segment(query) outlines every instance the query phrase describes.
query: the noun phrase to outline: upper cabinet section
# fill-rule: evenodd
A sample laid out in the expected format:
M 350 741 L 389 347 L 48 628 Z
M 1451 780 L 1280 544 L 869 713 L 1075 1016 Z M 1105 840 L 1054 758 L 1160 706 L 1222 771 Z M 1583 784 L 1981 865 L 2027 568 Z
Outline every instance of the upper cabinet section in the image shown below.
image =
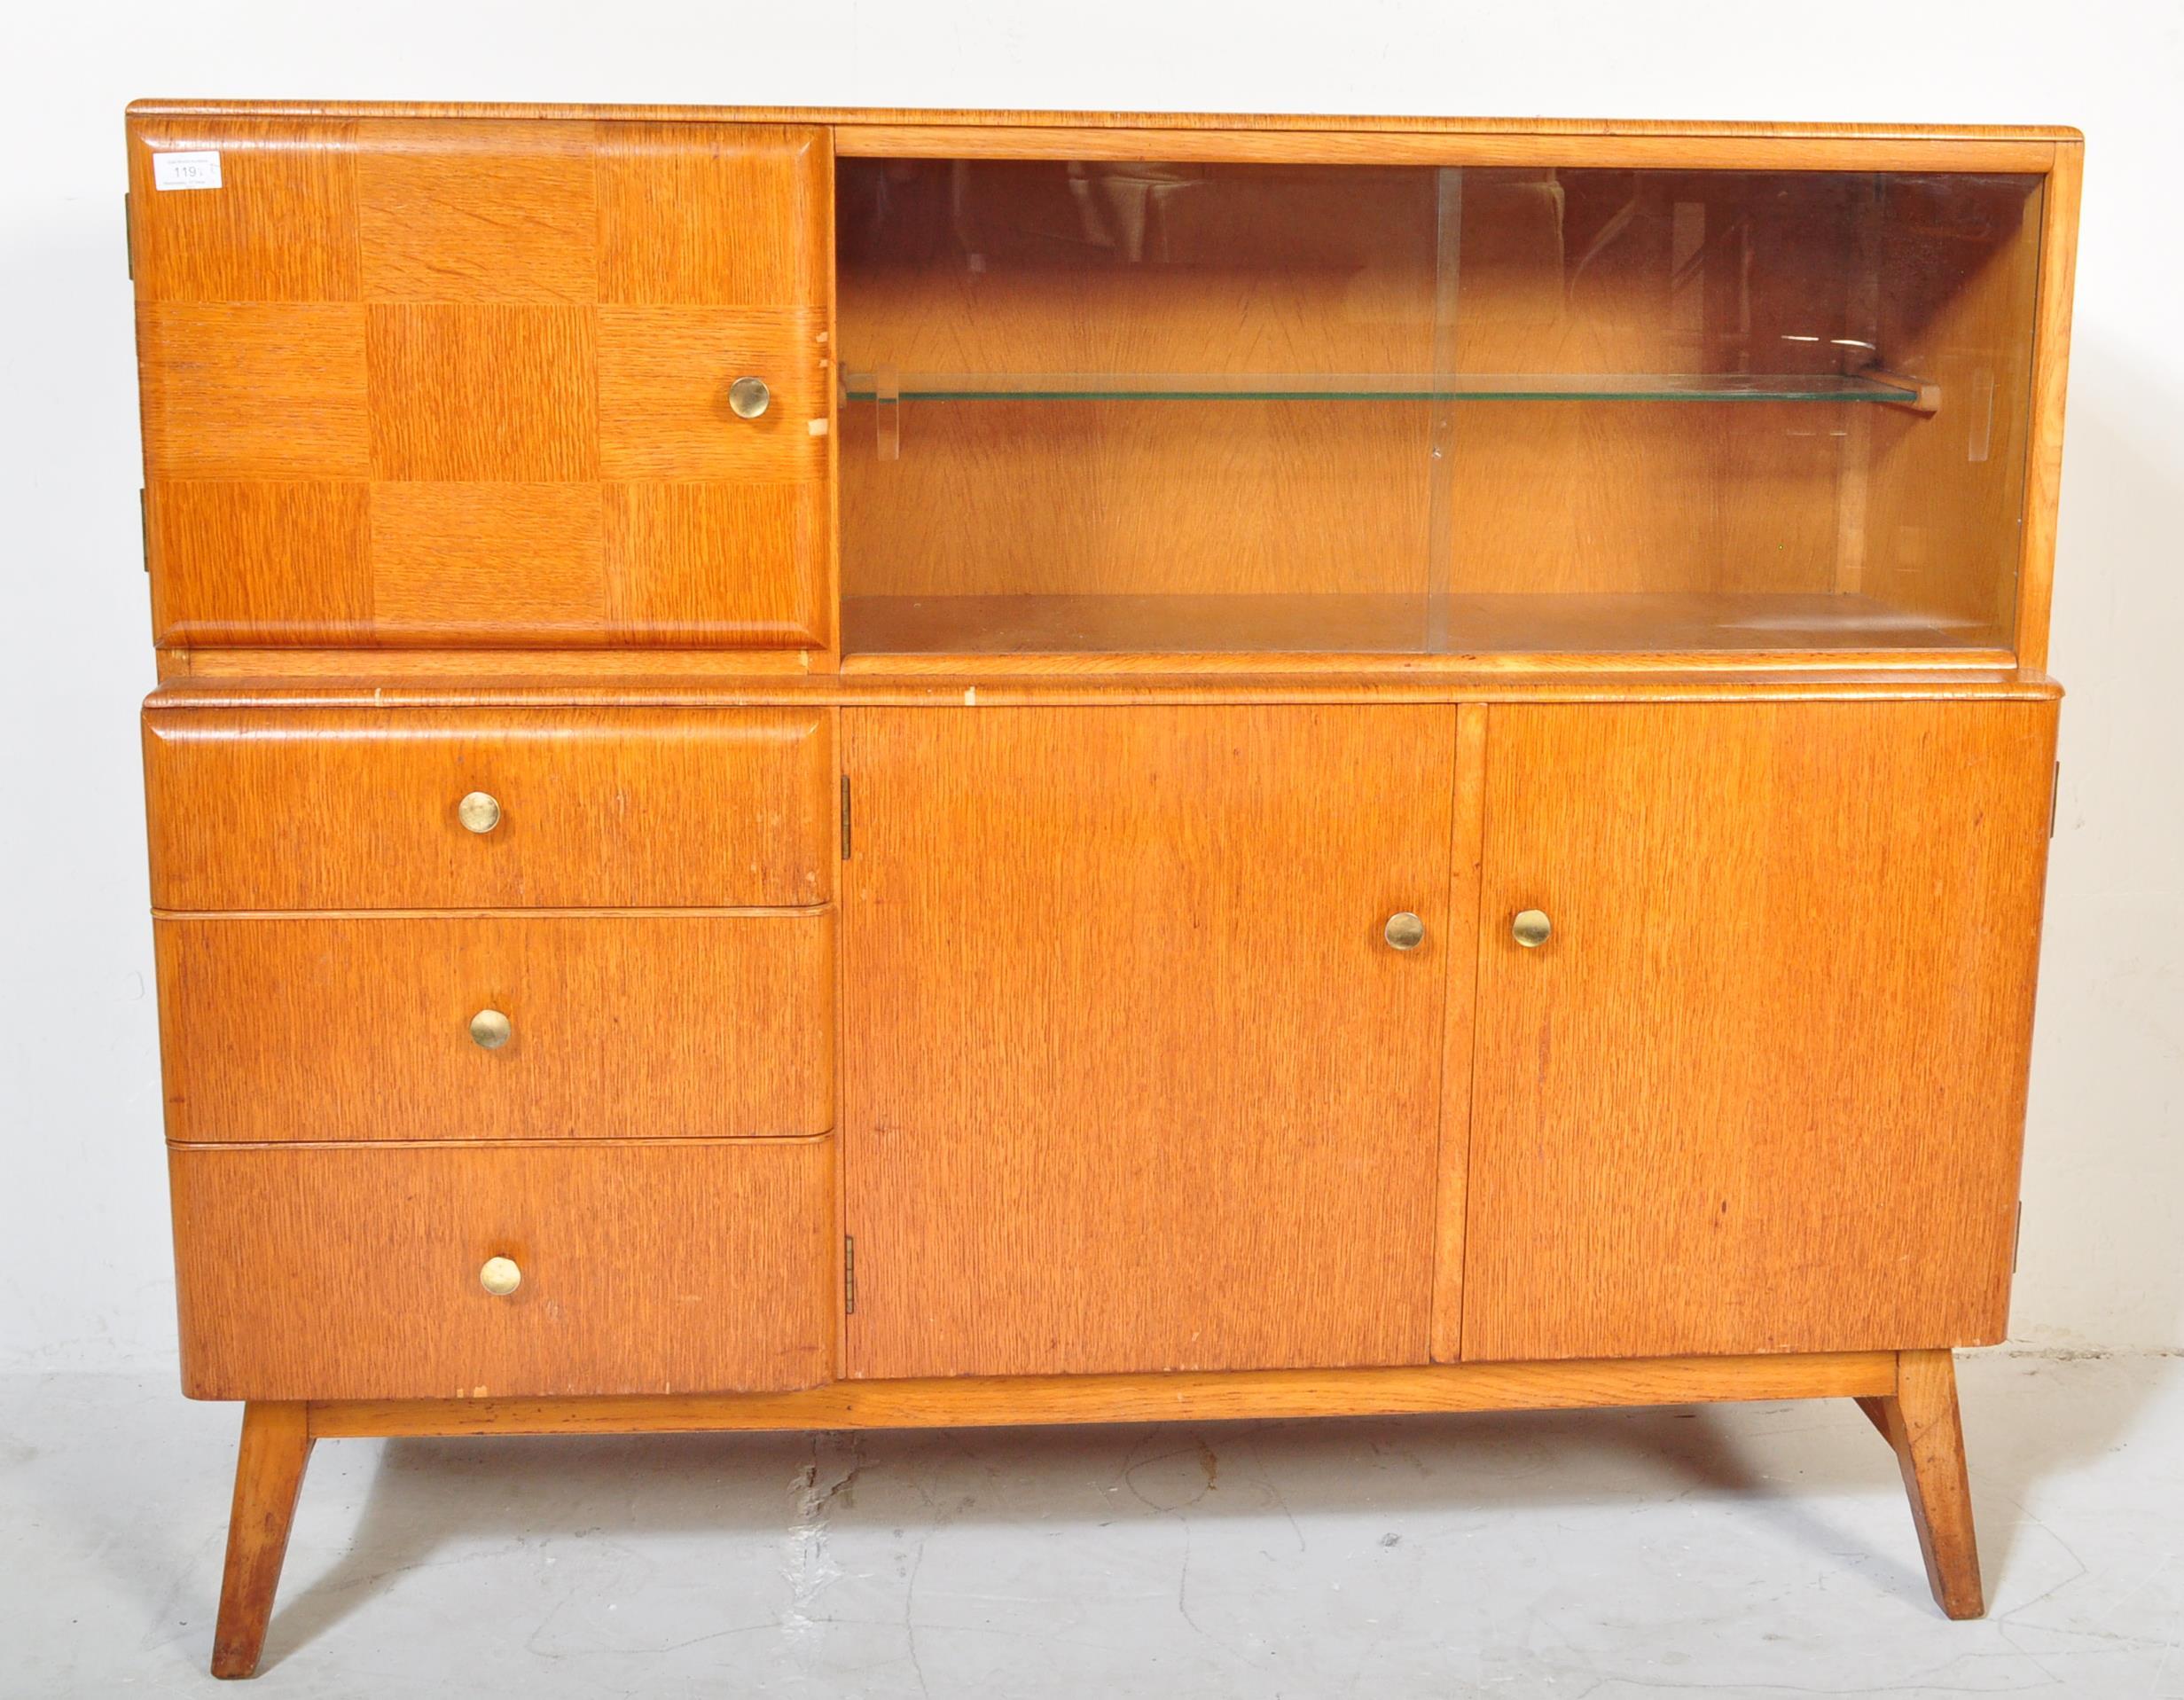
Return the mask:
M 129 119 L 131 217 L 155 631 L 168 649 L 599 648 L 803 652 L 747 664 L 886 672 L 1516 668 L 2044 666 L 2080 146 L 2068 133 L 1815 131 L 1268 120 L 550 107 L 145 107 Z
M 953 666 L 1043 653 L 1780 655 L 2005 662 L 2016 643 L 2047 178 L 2031 175 L 855 157 L 837 174 L 844 647 L 879 667 Z
M 831 149 L 825 129 L 667 122 L 145 116 L 129 122 L 130 204 L 146 472 L 146 522 L 157 640 L 169 646 L 661 646 L 818 648 L 831 646 Z

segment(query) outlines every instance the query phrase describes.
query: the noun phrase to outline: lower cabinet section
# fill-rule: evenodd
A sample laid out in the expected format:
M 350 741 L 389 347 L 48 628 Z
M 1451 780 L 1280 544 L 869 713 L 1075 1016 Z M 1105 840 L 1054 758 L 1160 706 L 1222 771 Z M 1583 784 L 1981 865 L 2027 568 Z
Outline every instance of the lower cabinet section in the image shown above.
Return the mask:
M 868 1378 L 1400 1365 L 1437 1354 L 1476 1362 L 1927 1348 L 1992 1342 L 2005 1331 L 2052 773 L 2052 701 L 1492 704 L 1480 755 L 1449 708 L 1405 705 L 847 709 L 842 725 L 857 827 L 843 876 L 845 1226 L 857 1243 L 859 1304 L 847 1328 L 846 1373 Z
M 840 717 L 855 826 L 842 868 L 842 1106 L 836 1134 L 834 911 L 174 916 L 157 922 L 187 1384 L 204 1397 L 318 1399 L 788 1390 L 827 1380 L 1279 1369 L 1934 1348 L 1993 1341 L 2005 1328 L 2056 714 L 2051 701 L 1451 704 L 850 707 Z M 842 1320 L 843 1232 L 854 1240 L 856 1311 Z
M 406 916 L 164 919 L 156 923 L 168 1139 L 180 1142 L 808 1135 L 833 1128 L 833 913 L 808 911 L 722 915 Z
M 169 1148 L 184 1388 L 192 1398 L 271 1400 L 760 1391 L 800 1389 L 831 1378 L 840 1308 L 841 1243 L 834 1231 L 834 1141 L 821 1139 L 721 1142 L 599 1142 L 586 1145 Z

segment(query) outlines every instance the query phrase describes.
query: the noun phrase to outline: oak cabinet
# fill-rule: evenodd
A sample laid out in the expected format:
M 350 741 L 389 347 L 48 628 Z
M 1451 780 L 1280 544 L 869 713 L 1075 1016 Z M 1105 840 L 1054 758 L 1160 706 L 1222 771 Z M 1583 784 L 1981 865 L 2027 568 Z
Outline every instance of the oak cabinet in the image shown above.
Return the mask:
M 130 109 L 127 158 L 156 691 L 144 709 L 145 772 L 184 1391 L 246 1403 L 215 1671 L 255 1668 L 304 1461 L 317 1438 L 1280 1417 L 1761 1398 L 1858 1398 L 1901 1463 L 1936 1598 L 1952 1617 L 1983 1609 L 1950 1355 L 2006 1329 L 2060 687 L 2045 673 L 2082 144 L 2069 130 L 153 101 Z

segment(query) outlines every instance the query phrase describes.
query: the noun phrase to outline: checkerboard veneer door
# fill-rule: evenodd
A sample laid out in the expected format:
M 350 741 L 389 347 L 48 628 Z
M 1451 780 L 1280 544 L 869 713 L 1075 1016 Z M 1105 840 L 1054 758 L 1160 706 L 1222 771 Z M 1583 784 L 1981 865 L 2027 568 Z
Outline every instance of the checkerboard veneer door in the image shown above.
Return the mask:
M 163 645 L 830 646 L 831 153 L 828 132 L 807 127 L 468 119 L 205 119 L 138 114 L 129 122 L 131 215 L 156 639 Z M 174 153 L 217 155 L 217 170 L 160 168 Z

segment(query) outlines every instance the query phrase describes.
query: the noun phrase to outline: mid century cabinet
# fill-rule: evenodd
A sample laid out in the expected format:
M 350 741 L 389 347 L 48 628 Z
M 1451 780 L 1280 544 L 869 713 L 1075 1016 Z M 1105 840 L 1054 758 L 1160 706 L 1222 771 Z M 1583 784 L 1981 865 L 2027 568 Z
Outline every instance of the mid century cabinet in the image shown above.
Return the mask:
M 2045 672 L 2080 149 L 2075 131 L 921 113 L 143 102 L 127 121 L 156 689 L 143 717 L 184 1390 L 247 1403 L 214 1670 L 254 1669 L 307 1454 L 321 1437 L 1010 1423 L 1853 1397 L 1898 1453 L 1936 1595 L 1953 1618 L 1982 1610 L 1950 1351 L 2005 1336 L 2059 691 Z

